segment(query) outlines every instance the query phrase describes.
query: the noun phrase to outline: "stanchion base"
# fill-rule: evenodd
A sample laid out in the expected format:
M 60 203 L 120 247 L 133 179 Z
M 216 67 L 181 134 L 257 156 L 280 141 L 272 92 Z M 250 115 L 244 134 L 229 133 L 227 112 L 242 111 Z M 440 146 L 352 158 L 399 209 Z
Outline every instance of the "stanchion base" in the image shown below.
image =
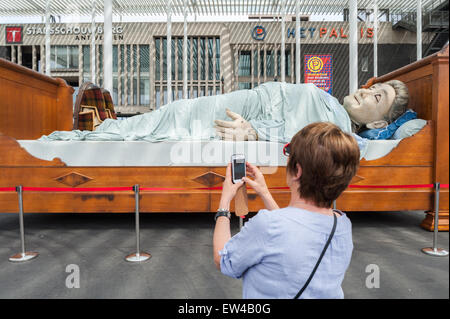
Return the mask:
M 14 262 L 23 262 L 31 260 L 35 258 L 39 255 L 37 252 L 26 252 L 24 253 L 19 253 L 10 257 L 9 260 L 9 261 Z
M 125 260 L 129 262 L 142 262 L 147 261 L 152 257 L 151 254 L 143 252 L 139 253 L 139 254 L 137 253 L 131 254 L 125 257 Z
M 449 254 L 446 250 L 439 248 L 433 249 L 435 248 L 429 247 L 422 249 L 422 252 L 428 255 L 434 256 L 445 257 L 449 255 Z

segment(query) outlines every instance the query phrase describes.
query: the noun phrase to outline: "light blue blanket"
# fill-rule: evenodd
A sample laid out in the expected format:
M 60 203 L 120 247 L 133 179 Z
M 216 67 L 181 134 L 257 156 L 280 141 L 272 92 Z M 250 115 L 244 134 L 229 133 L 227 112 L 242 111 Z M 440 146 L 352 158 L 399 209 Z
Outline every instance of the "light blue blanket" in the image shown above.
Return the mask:
M 250 123 L 257 132 L 260 140 L 287 142 L 301 129 L 310 123 L 328 121 L 334 123 L 347 132 L 351 133 L 351 122 L 348 114 L 338 100 L 312 84 L 293 84 L 277 82 L 268 82 L 250 90 L 239 90 L 227 94 L 175 101 L 161 107 L 155 111 L 121 120 L 106 119 L 95 131 L 56 131 L 47 136 L 42 136 L 40 140 L 50 141 L 59 140 L 100 140 L 104 141 L 141 140 L 152 142 L 171 140 L 205 140 L 218 139 L 214 127 L 214 120 L 232 120 L 226 116 L 226 108 L 239 114 Z M 362 148 L 364 141 L 355 135 Z

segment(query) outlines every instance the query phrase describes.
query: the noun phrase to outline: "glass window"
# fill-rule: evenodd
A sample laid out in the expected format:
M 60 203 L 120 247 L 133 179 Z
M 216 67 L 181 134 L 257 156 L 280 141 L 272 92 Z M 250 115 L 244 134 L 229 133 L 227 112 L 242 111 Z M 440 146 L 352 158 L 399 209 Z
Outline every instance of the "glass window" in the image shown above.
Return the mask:
M 155 80 L 159 80 L 161 76 L 160 71 L 160 38 L 156 38 L 155 41 Z
M 70 46 L 68 47 L 69 51 L 69 61 L 68 68 L 73 69 L 78 69 L 79 65 L 79 47 L 77 46 Z
M 205 38 L 201 38 L 200 41 L 200 60 L 201 66 L 200 64 L 201 72 L 201 80 L 205 80 L 205 71 L 206 67 L 205 62 L 206 57 L 205 46 Z
M 127 72 L 131 72 L 131 46 L 129 45 L 127 45 Z
M 245 89 L 251 89 L 251 83 L 245 82 L 239 82 L 238 86 L 240 90 Z
M 260 67 L 259 68 L 260 76 L 264 76 L 264 71 L 265 67 L 264 62 L 264 52 L 262 49 L 260 52 L 260 59 L 259 57 L 260 65 L 259 63 Z
M 134 77 L 133 80 L 133 105 L 137 105 L 137 77 Z
M 369 65 L 368 56 L 366 55 L 362 57 L 361 62 L 361 71 L 364 72 L 368 72 Z
M 172 80 L 174 80 L 176 75 L 175 72 L 175 41 L 177 40 L 172 38 L 171 43 L 171 66 Z
M 68 63 L 67 46 L 56 46 L 56 67 L 57 69 L 62 68 L 67 68 Z
M 240 54 L 239 58 L 238 73 L 239 76 L 251 76 L 251 60 L 250 51 L 241 51 Z
M 256 78 L 258 75 L 258 52 L 256 49 L 253 53 L 254 57 L 253 56 L 254 60 L 253 73 Z
M 125 58 L 124 49 L 124 45 L 120 45 L 120 57 L 121 55 L 120 63 L 120 67 L 121 73 L 124 73 L 124 64 Z
M 113 72 L 118 72 L 118 49 L 117 45 L 114 45 L 113 48 Z
M 84 45 L 82 46 L 83 60 L 83 72 L 90 72 L 91 68 L 90 70 L 90 46 L 86 45 Z
M 183 78 L 183 40 L 182 38 L 178 38 L 177 40 L 178 54 L 178 58 L 177 56 L 178 62 L 178 74 L 177 76 L 179 80 L 182 80 Z
M 103 74 L 103 49 L 102 45 L 98 45 L 97 50 L 98 48 L 98 54 L 99 70 L 100 74 Z
M 214 63 L 213 60 L 213 38 L 208 38 L 208 65 L 209 63 L 208 70 L 208 80 L 212 80 L 213 78 L 214 71 L 213 68 Z
M 137 71 L 137 45 L 133 45 L 133 67 L 135 74 Z
M 194 80 L 198 80 L 199 79 L 198 76 L 198 38 L 194 38 L 193 41 L 193 76 Z
M 11 46 L 0 46 L 0 58 L 3 58 L 8 60 L 11 61 Z
M 271 77 L 274 76 L 274 57 L 273 52 L 272 50 L 268 50 L 267 52 L 266 50 L 266 57 L 267 71 L 266 75 Z
M 162 69 L 163 75 L 163 80 L 167 80 L 167 40 L 165 37 L 163 40 L 163 71 Z
M 149 46 L 147 45 L 141 45 L 140 48 L 140 72 L 149 72 Z
M 155 91 L 156 93 L 156 103 L 155 107 L 157 110 L 160 106 L 160 87 L 157 87 Z
M 150 91 L 150 87 L 149 78 L 142 78 L 141 76 L 140 83 L 140 105 L 150 105 L 150 97 L 149 93 Z
M 191 80 L 191 56 L 190 51 L 191 53 L 192 42 L 191 44 L 192 39 L 188 39 L 187 44 L 187 76 L 188 80 Z
M 113 92 L 112 96 L 114 104 L 117 105 L 118 101 L 118 80 L 117 76 L 113 76 Z
M 216 80 L 220 80 L 220 39 L 218 38 L 216 38 Z

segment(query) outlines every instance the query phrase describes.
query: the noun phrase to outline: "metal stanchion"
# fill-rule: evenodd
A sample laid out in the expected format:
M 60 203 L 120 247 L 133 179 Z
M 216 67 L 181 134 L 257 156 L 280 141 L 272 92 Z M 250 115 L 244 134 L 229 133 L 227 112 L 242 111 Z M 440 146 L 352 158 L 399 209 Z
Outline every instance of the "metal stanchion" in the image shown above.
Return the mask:
M 434 226 L 433 247 L 427 247 L 422 249 L 422 252 L 429 255 L 443 257 L 448 256 L 448 252 L 445 250 L 441 248 L 437 248 L 437 242 L 438 238 L 437 238 L 439 230 L 438 231 L 439 219 L 439 199 L 440 187 L 440 183 L 435 183 L 435 207 Z
M 23 262 L 31 260 L 35 258 L 39 255 L 37 252 L 26 252 L 25 249 L 24 227 L 23 216 L 23 190 L 21 185 L 16 187 L 16 192 L 18 193 L 19 205 L 19 222 L 20 226 L 21 248 L 21 252 L 17 254 L 10 257 L 8 261 L 15 262 Z
M 148 253 L 140 251 L 140 237 L 139 216 L 139 185 L 134 185 L 133 190 L 134 188 L 135 196 L 135 215 L 136 237 L 136 253 L 126 256 L 126 261 L 133 262 L 140 262 L 149 260 L 152 256 Z
M 334 210 L 338 209 L 336 207 L 336 200 L 334 200 L 333 203 L 333 210 Z

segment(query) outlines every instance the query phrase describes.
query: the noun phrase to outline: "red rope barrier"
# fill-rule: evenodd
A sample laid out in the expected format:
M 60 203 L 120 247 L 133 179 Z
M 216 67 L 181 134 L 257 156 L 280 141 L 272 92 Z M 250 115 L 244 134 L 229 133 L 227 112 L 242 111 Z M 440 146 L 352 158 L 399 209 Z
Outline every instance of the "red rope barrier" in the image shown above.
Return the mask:
M 46 187 L 23 187 L 23 191 L 31 191 L 52 192 L 91 192 L 112 191 L 133 191 L 133 187 L 110 187 L 100 188 L 102 187 L 94 188 L 68 188 Z
M 122 191 L 133 191 L 133 187 L 112 187 L 70 188 L 46 187 L 23 187 L 23 191 L 57 192 L 89 192 Z M 394 188 L 432 188 L 436 185 L 432 184 L 413 184 L 411 185 L 349 185 L 348 188 Z M 141 187 L 140 190 L 145 191 L 163 191 L 186 190 L 221 190 L 223 187 L 210 187 L 188 188 L 175 188 L 153 187 Z M 0 187 L 0 192 L 15 192 L 17 188 L 13 187 Z M 268 189 L 277 190 L 285 190 L 290 188 L 288 187 L 271 187 Z M 440 187 L 443 188 L 449 188 L 449 184 L 441 184 Z

